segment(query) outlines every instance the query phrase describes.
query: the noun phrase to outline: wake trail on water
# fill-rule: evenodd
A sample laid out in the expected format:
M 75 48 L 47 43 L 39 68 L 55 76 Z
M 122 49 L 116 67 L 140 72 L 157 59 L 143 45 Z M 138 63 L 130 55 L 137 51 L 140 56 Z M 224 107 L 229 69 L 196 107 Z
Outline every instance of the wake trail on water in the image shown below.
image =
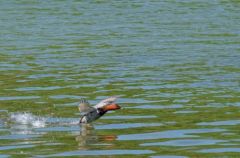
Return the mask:
M 39 128 L 46 127 L 48 125 L 78 125 L 79 121 L 78 119 L 71 119 L 61 118 L 43 117 L 34 115 L 28 112 L 18 112 L 16 113 L 10 113 L 10 121 L 16 123 L 14 124 L 18 124 L 27 125 L 35 128 Z
M 33 114 L 25 112 L 20 112 L 16 113 L 10 113 L 10 117 L 11 121 L 15 122 L 16 123 L 27 125 L 31 126 L 36 128 L 45 127 L 46 125 L 47 118 L 42 117 L 33 115 Z

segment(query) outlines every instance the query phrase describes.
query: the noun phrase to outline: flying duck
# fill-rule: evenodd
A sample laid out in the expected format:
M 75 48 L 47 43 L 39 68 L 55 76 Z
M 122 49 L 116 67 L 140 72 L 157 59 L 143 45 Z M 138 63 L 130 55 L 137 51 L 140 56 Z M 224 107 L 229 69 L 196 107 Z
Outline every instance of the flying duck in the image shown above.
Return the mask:
M 102 116 L 109 111 L 114 110 L 120 109 L 121 107 L 117 104 L 115 102 L 117 98 L 118 97 L 113 96 L 99 102 L 99 103 L 94 106 L 90 106 L 89 102 L 87 100 L 83 99 L 81 99 L 79 106 L 79 108 L 78 106 L 80 112 L 83 113 L 83 114 L 80 119 L 79 123 L 90 123 L 98 119 Z

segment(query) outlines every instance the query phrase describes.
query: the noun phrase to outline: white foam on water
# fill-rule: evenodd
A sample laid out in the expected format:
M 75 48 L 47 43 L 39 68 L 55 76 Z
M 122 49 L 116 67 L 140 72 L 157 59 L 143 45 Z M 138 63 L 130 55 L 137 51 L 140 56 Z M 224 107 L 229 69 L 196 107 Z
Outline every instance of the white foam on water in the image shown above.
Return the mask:
M 69 123 L 71 125 L 79 125 L 79 120 L 74 120 Z
M 36 116 L 30 113 L 25 112 L 21 113 L 20 112 L 18 113 L 11 113 L 10 116 L 11 120 L 17 123 L 21 124 L 28 125 L 32 126 L 36 128 L 45 127 L 46 125 L 46 121 L 47 119 L 43 117 Z

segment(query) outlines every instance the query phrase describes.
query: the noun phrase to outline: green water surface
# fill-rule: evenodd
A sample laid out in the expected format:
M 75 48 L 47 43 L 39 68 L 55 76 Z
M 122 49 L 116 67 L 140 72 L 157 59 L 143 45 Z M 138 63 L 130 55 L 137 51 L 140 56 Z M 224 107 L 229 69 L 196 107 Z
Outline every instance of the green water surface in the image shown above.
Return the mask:
M 240 153 L 240 35 L 240 2 L 236 0 L 225 1 L 221 0 L 206 1 L 180 0 L 158 1 L 154 0 L 146 1 L 141 0 L 125 1 L 92 0 L 88 1 L 72 0 L 10 0 L 6 1 L 2 0 L 0 6 L 0 157 L 97 157 L 136 157 L 159 158 L 224 157 L 239 157 Z M 116 95 L 120 97 L 118 103 L 123 107 L 121 110 L 109 113 L 91 125 L 80 126 L 77 124 L 80 117 L 77 106 L 81 98 L 86 98 L 93 104 L 111 95 Z

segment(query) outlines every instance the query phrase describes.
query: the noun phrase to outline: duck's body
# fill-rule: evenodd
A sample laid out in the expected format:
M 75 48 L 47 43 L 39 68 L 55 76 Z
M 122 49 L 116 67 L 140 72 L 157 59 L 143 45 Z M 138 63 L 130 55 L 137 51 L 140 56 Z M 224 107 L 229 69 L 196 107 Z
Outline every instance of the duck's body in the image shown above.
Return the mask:
M 121 108 L 118 104 L 114 103 L 116 101 L 117 97 L 111 97 L 104 100 L 103 100 L 96 105 L 94 106 L 90 106 L 90 105 L 86 100 L 82 99 L 79 105 L 79 108 L 80 112 L 84 112 L 84 113 L 81 117 L 79 123 L 89 123 L 94 121 L 98 119 L 106 113 L 107 111 L 120 109 Z
M 92 110 L 86 113 L 81 116 L 79 124 L 80 123 L 88 123 L 92 122 L 96 120 L 105 114 L 106 112 L 95 109 L 92 109 Z

